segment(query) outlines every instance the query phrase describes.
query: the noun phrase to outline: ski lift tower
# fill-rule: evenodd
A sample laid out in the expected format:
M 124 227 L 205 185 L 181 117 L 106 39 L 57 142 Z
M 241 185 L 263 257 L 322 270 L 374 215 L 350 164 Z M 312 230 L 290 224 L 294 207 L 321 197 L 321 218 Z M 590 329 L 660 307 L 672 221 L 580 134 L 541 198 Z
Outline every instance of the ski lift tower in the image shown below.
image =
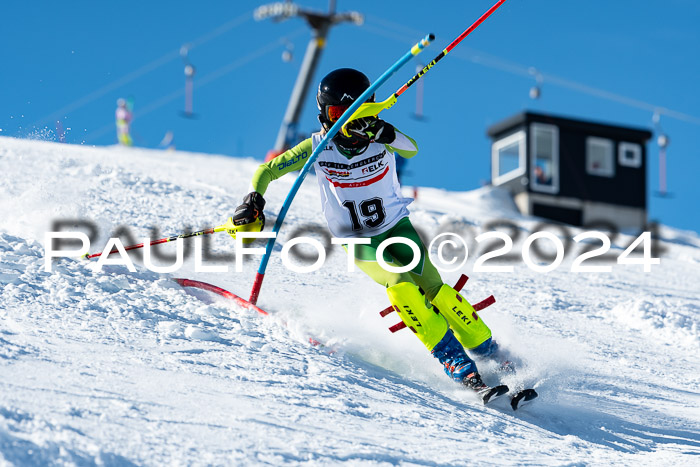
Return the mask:
M 267 159 L 274 157 L 290 147 L 296 134 L 297 125 L 301 114 L 302 106 L 307 94 L 310 83 L 320 58 L 329 31 L 332 26 L 344 22 L 351 22 L 357 25 L 363 24 L 364 18 L 360 13 L 354 11 L 341 13 L 335 13 L 335 0 L 329 0 L 329 13 L 316 12 L 303 9 L 290 1 L 273 3 L 261 6 L 255 10 L 254 15 L 256 21 L 271 17 L 275 22 L 280 22 L 295 16 L 304 18 L 312 30 L 312 37 L 308 44 L 303 61 L 296 80 L 273 150 L 268 153 Z

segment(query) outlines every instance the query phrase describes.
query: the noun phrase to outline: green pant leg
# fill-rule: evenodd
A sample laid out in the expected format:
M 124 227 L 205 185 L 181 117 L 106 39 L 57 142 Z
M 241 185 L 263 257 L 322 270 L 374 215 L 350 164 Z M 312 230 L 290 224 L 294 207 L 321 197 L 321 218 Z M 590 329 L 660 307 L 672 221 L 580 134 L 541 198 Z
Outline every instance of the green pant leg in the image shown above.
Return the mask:
M 412 270 L 408 272 L 413 281 L 422 289 L 429 300 L 433 300 L 440 290 L 443 284 L 440 274 L 430 260 L 425 246 L 417 232 L 411 223 L 408 217 L 401 220 L 390 232 L 389 237 L 403 237 L 412 241 L 418 246 L 421 251 L 421 259 L 417 266 Z M 400 264 L 409 264 L 413 259 L 414 253 L 411 247 L 407 245 L 399 243 L 395 243 L 387 248 L 391 256 Z
M 415 283 L 424 291 L 426 298 L 432 301 L 441 289 L 443 282 L 439 273 L 426 254 L 425 263 L 423 273 L 419 275 L 409 271 L 409 274 Z
M 355 265 L 377 283 L 388 288 L 403 282 L 415 284 L 416 283 L 412 280 L 412 276 L 407 273 L 402 273 L 390 272 L 386 270 L 376 261 L 358 259 L 357 256 L 354 261 Z M 390 265 L 398 267 L 401 265 L 389 263 Z M 360 245 L 356 245 L 357 248 Z
M 388 271 L 381 267 L 376 260 L 376 255 L 378 247 L 385 239 L 389 237 L 392 229 L 391 230 L 370 238 L 370 244 L 358 244 L 354 246 L 354 262 L 356 266 L 376 282 L 388 288 L 403 282 L 414 283 L 411 277 L 408 273 L 398 273 Z M 398 267 L 403 265 L 397 264 L 395 260 L 390 254 L 388 250 L 384 250 L 383 259 L 390 265 Z M 343 245 L 343 246 L 347 253 L 347 245 Z
M 354 263 L 364 272 L 379 284 L 389 287 L 404 282 L 409 282 L 418 285 L 424 292 L 428 300 L 433 300 L 438 293 L 443 284 L 439 273 L 430 260 L 424 244 L 407 216 L 398 222 L 393 228 L 379 235 L 370 238 L 371 243 L 367 245 L 355 245 L 355 256 Z M 376 260 L 376 253 L 379 246 L 386 238 L 403 237 L 414 242 L 419 248 L 421 252 L 421 257 L 419 262 L 413 270 L 403 273 L 390 272 L 381 267 Z M 397 267 L 409 264 L 413 259 L 414 253 L 411 247 L 402 243 L 395 243 L 388 246 L 384 251 L 384 259 L 389 265 Z

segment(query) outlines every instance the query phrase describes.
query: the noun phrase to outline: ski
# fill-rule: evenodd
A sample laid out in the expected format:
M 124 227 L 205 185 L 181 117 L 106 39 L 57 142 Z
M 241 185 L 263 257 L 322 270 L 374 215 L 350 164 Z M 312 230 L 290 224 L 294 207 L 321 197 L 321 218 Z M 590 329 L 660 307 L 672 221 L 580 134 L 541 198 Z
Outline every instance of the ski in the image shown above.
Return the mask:
M 510 404 L 513 410 L 516 410 L 526 403 L 529 402 L 538 397 L 538 393 L 532 388 L 525 388 L 514 391 L 510 397 Z M 497 371 L 502 374 L 507 375 L 515 375 L 517 372 L 515 364 L 510 359 L 506 359 L 501 362 Z
M 508 386 L 504 384 L 492 387 L 486 387 L 482 389 L 475 390 L 483 402 L 484 405 L 488 404 L 492 399 L 496 398 L 505 394 L 509 392 L 510 390 Z
M 538 396 L 537 392 L 531 388 L 527 388 L 515 392 L 515 393 L 511 398 L 510 404 L 513 410 L 516 410 L 524 404 L 534 399 Z
M 466 388 L 475 392 L 480 398 L 485 405 L 492 399 L 500 396 L 509 392 L 509 387 L 503 384 L 492 387 L 485 384 L 478 373 L 473 372 L 462 379 L 462 383 Z

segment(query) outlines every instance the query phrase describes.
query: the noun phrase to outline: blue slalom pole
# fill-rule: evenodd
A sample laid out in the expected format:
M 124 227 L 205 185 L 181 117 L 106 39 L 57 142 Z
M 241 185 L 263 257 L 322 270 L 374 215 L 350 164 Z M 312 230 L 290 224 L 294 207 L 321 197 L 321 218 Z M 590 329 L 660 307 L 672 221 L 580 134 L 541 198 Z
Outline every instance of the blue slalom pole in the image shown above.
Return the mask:
M 287 196 L 279 213 L 272 231 L 278 233 L 288 210 L 292 202 L 305 178 L 319 154 L 325 147 L 327 141 L 331 140 L 359 107 L 385 82 L 414 56 L 421 52 L 435 38 L 433 34 L 429 34 L 415 45 L 379 77 L 343 114 L 327 133 L 306 162 Z M 270 238 L 267 243 L 265 253 L 262 258 L 253 286 L 249 302 L 254 305 L 256 304 L 268 262 L 274 246 L 276 238 Z

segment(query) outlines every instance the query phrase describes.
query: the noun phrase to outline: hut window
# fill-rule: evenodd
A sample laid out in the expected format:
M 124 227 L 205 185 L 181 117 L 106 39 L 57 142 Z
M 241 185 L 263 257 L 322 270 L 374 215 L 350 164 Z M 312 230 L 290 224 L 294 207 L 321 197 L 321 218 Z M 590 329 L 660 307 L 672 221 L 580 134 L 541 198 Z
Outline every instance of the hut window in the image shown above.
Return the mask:
M 615 174 L 615 166 L 613 154 L 613 142 L 608 139 L 593 137 L 586 138 L 586 169 L 589 174 L 598 176 L 613 177 Z
M 626 142 L 620 142 L 618 149 L 618 160 L 620 165 L 628 167 L 637 168 L 641 167 L 642 155 L 641 146 L 638 144 Z
M 533 123 L 531 126 L 531 161 L 530 174 L 531 186 L 533 190 L 550 193 L 557 193 L 559 190 L 559 160 L 558 127 L 546 124 Z
M 498 185 L 512 179 L 525 174 L 525 159 L 526 155 L 525 146 L 525 131 L 519 131 L 494 142 L 492 146 L 492 178 L 494 185 Z

